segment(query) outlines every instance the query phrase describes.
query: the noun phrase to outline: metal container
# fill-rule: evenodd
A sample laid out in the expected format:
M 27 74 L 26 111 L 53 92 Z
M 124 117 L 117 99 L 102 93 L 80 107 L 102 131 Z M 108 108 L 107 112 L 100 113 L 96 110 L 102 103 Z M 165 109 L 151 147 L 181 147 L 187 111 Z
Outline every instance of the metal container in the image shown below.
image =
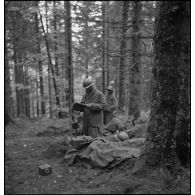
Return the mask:
M 52 167 L 48 164 L 45 164 L 41 165 L 38 167 L 39 171 L 40 174 L 44 176 L 46 176 L 52 173 Z

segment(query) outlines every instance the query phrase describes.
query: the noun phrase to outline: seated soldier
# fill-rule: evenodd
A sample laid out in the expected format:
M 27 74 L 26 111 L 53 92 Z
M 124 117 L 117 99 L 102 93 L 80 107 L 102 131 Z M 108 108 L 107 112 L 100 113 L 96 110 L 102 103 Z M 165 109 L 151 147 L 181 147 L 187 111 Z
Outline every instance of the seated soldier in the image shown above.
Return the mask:
M 107 140 L 115 142 L 128 140 L 129 139 L 136 137 L 145 137 L 145 133 L 147 128 L 147 124 L 141 125 L 137 125 L 132 128 L 127 130 L 125 126 L 121 120 L 117 118 L 113 118 L 104 129 L 103 135 L 104 135 Z
M 125 130 L 126 130 L 126 128 L 122 121 L 121 120 L 117 118 L 113 118 L 104 129 L 104 130 L 103 134 L 108 141 L 118 142 L 119 141 L 124 141 L 129 139 L 129 137 Z
M 117 133 L 126 129 L 125 126 L 121 120 L 117 118 L 113 118 L 107 125 L 108 126 L 105 126 L 103 134 L 105 136 L 110 135 L 116 133 Z

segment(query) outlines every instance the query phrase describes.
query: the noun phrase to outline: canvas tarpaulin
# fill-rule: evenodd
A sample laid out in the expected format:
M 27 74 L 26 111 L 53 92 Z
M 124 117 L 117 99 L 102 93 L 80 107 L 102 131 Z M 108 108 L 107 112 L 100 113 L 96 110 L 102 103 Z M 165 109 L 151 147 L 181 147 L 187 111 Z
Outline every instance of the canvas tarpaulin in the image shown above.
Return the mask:
M 118 142 L 112 142 L 106 139 L 106 137 L 100 138 L 101 137 L 95 138 L 95 139 L 89 136 L 80 136 L 75 139 L 72 140 L 72 145 L 77 147 L 75 147 L 67 152 L 64 158 L 65 162 L 69 164 L 73 164 L 77 162 L 81 163 L 82 164 L 87 167 L 96 167 L 103 168 L 107 167 L 111 168 L 121 163 L 122 162 L 127 159 L 140 157 L 141 151 L 141 146 L 142 148 L 144 142 L 144 138 L 136 138 L 124 141 Z

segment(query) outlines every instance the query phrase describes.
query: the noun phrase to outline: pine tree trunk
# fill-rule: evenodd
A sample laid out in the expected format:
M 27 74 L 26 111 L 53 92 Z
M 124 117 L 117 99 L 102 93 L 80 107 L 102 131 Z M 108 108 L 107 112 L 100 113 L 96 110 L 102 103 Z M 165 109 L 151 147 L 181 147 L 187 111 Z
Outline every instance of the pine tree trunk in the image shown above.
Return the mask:
M 106 1 L 106 79 L 107 77 L 106 82 L 107 80 L 106 84 L 108 87 L 109 83 L 109 30 L 108 25 L 109 27 L 108 23 L 109 25 L 109 1 Z
M 56 83 L 55 74 L 54 68 L 53 67 L 52 60 L 50 52 L 49 44 L 48 39 L 48 37 L 45 31 L 45 28 L 44 27 L 41 12 L 40 14 L 40 18 L 41 22 L 44 35 L 45 43 L 48 57 L 49 63 L 50 66 L 53 79 L 54 89 L 55 90 L 56 102 L 57 107 L 60 107 L 60 101 L 58 91 L 60 91 L 56 88 L 58 87 Z
M 106 61 L 105 57 L 106 55 L 106 43 L 105 45 L 106 41 L 106 18 L 105 13 L 106 5 L 105 0 L 102 4 L 102 20 L 103 24 L 101 25 L 103 25 L 102 38 L 103 42 L 102 45 L 103 43 L 102 52 L 102 86 L 103 92 L 105 95 L 106 81 L 106 77 L 105 79 L 106 75 L 105 73 Z
M 36 64 L 36 103 L 37 113 L 37 117 L 41 116 L 40 115 L 39 110 L 40 110 L 39 105 L 39 87 L 38 74 L 38 64 Z
M 137 118 L 139 117 L 140 111 L 139 107 L 140 101 L 140 91 L 139 93 L 140 87 L 140 63 L 140 59 L 141 61 L 140 54 L 140 45 L 139 30 L 140 32 L 139 26 L 141 11 L 141 2 L 139 1 L 134 1 L 133 4 L 133 25 L 132 48 L 132 63 L 130 66 L 129 86 L 129 105 L 128 114 L 131 115 L 132 115 Z
M 5 100 L 4 117 L 4 124 L 6 125 L 10 122 L 11 108 L 12 110 L 11 106 L 14 104 L 12 104 L 11 95 L 12 91 L 11 93 L 10 77 L 9 62 L 8 58 L 8 54 L 6 38 L 5 39 L 5 67 L 4 65 L 5 69 L 5 73 L 4 71 L 5 75 Z
M 64 19 L 65 23 L 64 28 L 65 26 L 65 77 L 67 82 L 69 78 L 68 75 L 68 45 L 67 47 L 68 42 L 68 38 L 67 34 L 68 30 L 67 15 L 66 1 L 64 1 L 64 6 L 65 14 Z M 65 104 L 69 109 L 69 88 L 70 87 L 66 86 L 65 93 Z
M 15 78 L 15 82 L 16 88 L 15 86 L 16 92 L 16 101 L 17 113 L 17 117 L 22 113 L 21 108 L 20 94 L 20 90 L 18 86 L 18 85 L 20 82 L 20 69 L 18 63 L 18 48 L 17 50 L 18 41 L 16 39 L 16 35 L 14 30 L 13 35 L 13 54 L 14 68 Z M 13 27 L 14 29 L 16 28 L 15 19 L 14 17 L 13 23 Z
M 176 149 L 178 156 L 181 161 L 183 165 L 186 165 L 189 161 L 190 163 L 190 135 L 191 130 L 190 123 L 191 125 L 190 112 L 191 105 L 190 100 L 190 96 L 191 82 L 190 73 L 191 55 L 190 57 L 191 51 L 191 41 L 190 43 L 191 37 L 191 31 L 190 29 L 191 25 L 191 21 L 190 16 L 191 18 L 190 7 L 190 2 L 184 3 L 178 3 L 178 6 L 180 6 L 181 13 L 180 24 L 179 40 L 182 44 L 180 54 L 178 57 L 179 62 L 180 62 L 178 67 L 180 75 L 179 80 L 180 87 L 179 90 L 179 101 L 177 113 L 176 124 L 175 131 L 176 129 Z
M 28 118 L 32 117 L 30 115 L 30 93 L 29 88 L 25 88 L 24 90 L 24 94 L 25 108 L 25 114 Z M 29 86 L 29 79 L 28 72 L 28 68 L 29 67 L 25 66 L 24 79 L 24 86 L 27 87 Z
M 42 64 L 42 62 L 39 56 L 38 59 L 38 64 L 39 72 L 40 88 L 41 104 L 41 114 L 44 115 L 45 115 L 46 111 L 45 110 L 45 103 L 43 99 L 44 97 L 44 92 L 43 77 Z M 37 54 L 41 54 L 40 41 L 39 24 L 38 15 L 36 11 L 35 16 L 35 25 L 37 36 Z M 35 1 L 36 5 L 34 5 L 38 8 L 39 1 Z
M 48 86 L 49 100 L 49 115 L 51 119 L 53 115 L 52 110 L 52 101 L 51 86 L 51 78 L 50 80 L 51 76 L 50 78 L 51 70 L 49 62 L 48 65 Z M 48 10 L 47 1 L 45 1 L 45 5 L 46 19 L 46 32 L 48 35 L 48 19 L 47 14 Z
M 89 33 L 88 30 L 89 32 L 88 25 L 88 21 L 89 19 L 87 14 L 86 13 L 85 22 L 85 36 L 84 34 L 85 38 L 85 73 L 87 78 L 89 75 L 89 67 L 88 69 L 89 63 L 89 48 L 88 39 L 89 35 L 87 34 Z
M 72 118 L 72 105 L 74 101 L 74 95 L 73 78 L 73 72 L 72 55 L 72 35 L 71 28 L 72 30 L 71 17 L 71 8 L 70 1 L 67 1 L 65 2 L 66 6 L 66 28 L 67 26 L 66 35 L 66 39 L 68 42 L 66 43 L 67 49 L 66 49 L 68 56 L 67 60 L 68 66 L 68 73 L 69 91 L 69 112 L 71 120 Z
M 181 92 L 181 86 L 179 86 L 181 79 L 182 72 L 180 72 L 180 67 L 184 65 L 180 57 L 184 48 L 186 48 L 181 40 L 184 35 L 183 32 L 183 27 L 186 20 L 183 18 L 186 18 L 185 14 L 185 2 L 173 1 L 161 1 L 157 7 L 159 6 L 159 12 L 156 20 L 155 43 L 154 51 L 155 53 L 155 61 L 153 69 L 153 83 L 152 102 L 151 117 L 148 129 L 146 143 L 146 162 L 151 165 L 158 165 L 161 163 L 172 163 L 174 152 L 175 154 L 175 138 L 174 136 L 176 124 L 176 117 L 178 113 L 179 92 Z M 186 56 L 190 56 L 189 55 L 188 47 Z
M 57 42 L 57 19 L 56 8 L 55 1 L 53 1 L 54 13 L 54 32 L 55 30 L 54 34 L 55 34 L 54 38 L 55 40 L 54 49 L 55 55 L 54 53 L 55 59 L 55 72 L 56 78 L 58 78 L 56 82 L 57 88 L 58 99 L 59 101 L 58 105 L 60 108 L 60 92 L 59 81 L 60 75 L 58 61 L 58 51 L 57 47 L 58 49 Z
M 60 48 L 63 48 L 64 46 L 64 52 L 65 53 L 61 52 L 60 56 L 62 67 L 61 65 L 62 77 L 63 90 L 61 94 L 62 98 L 61 102 L 62 102 L 61 108 L 62 107 L 66 107 L 66 94 L 65 92 L 66 88 L 65 84 L 66 74 L 66 64 L 65 59 L 66 59 L 64 54 L 66 53 L 65 50 L 64 44 L 62 40 L 63 38 L 63 36 L 60 36 Z M 64 31 L 65 29 L 64 33 L 66 31 L 65 22 L 64 23 Z M 61 23 L 61 25 L 60 28 L 62 25 Z
M 31 102 L 32 114 L 32 118 L 36 117 L 35 116 L 34 105 L 34 82 L 32 81 L 30 82 L 31 86 Z
M 119 110 L 121 111 L 125 111 L 126 99 L 126 82 L 125 84 L 126 78 L 126 70 L 127 72 L 126 65 L 125 55 L 126 45 L 126 31 L 127 27 L 128 17 L 129 1 L 123 1 L 122 4 L 123 2 L 122 20 L 122 36 L 120 52 L 121 57 L 120 58 L 120 62 L 119 79 Z
M 17 110 L 16 114 L 17 112 L 17 117 L 19 116 L 21 111 L 20 112 L 20 107 L 19 94 L 19 90 L 17 85 L 19 82 L 18 75 L 19 69 L 17 65 L 17 55 L 16 50 L 17 52 L 16 45 L 15 35 L 14 33 L 13 40 L 14 38 L 13 45 L 13 55 L 14 67 L 15 81 L 16 87 L 15 85 L 16 95 L 16 105 L 17 109 L 15 110 Z M 15 27 L 15 22 L 13 26 Z
M 17 104 L 19 112 L 18 113 L 19 116 L 23 116 L 25 114 L 24 109 L 25 111 L 24 107 L 25 109 L 24 100 L 24 91 L 23 87 L 24 81 L 23 83 L 24 78 L 23 67 L 22 52 L 20 48 L 19 50 L 19 43 L 17 40 L 17 47 L 16 45 L 17 50 L 16 54 L 17 54 L 16 60 L 17 58 L 17 63 L 16 65 L 18 70 L 17 71 L 18 76 L 17 77 L 18 81 L 17 79 L 17 84 L 21 85 L 17 88 L 18 97 L 17 95 L 18 98 L 17 103 L 19 104 Z

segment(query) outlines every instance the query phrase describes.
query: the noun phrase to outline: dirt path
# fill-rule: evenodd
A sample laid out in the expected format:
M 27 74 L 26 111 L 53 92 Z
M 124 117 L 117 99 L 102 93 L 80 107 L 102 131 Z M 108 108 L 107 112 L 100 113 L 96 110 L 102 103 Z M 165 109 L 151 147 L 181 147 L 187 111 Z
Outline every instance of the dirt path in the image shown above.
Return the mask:
M 90 194 L 95 193 L 130 194 L 143 193 L 148 194 L 155 193 L 159 194 L 167 192 L 173 192 L 173 189 L 179 190 L 176 186 L 181 186 L 179 182 L 175 184 L 174 188 L 164 188 L 163 186 L 162 179 L 158 179 L 154 173 L 152 174 L 145 173 L 135 176 L 131 175 L 131 170 L 127 163 L 116 169 L 111 170 L 91 169 L 87 169 L 79 165 L 72 166 L 68 166 L 63 162 L 63 158 L 54 157 L 50 159 L 44 157 L 42 154 L 49 146 L 66 137 L 70 133 L 67 128 L 67 121 L 61 120 L 48 121 L 46 120 L 27 124 L 22 128 L 18 128 L 11 126 L 6 127 L 5 152 L 5 193 L 24 194 L 63 194 L 88 193 Z M 38 166 L 45 163 L 49 163 L 53 169 L 53 174 L 46 176 L 40 176 L 38 172 Z M 186 186 L 185 189 L 185 193 L 190 190 L 190 183 L 185 182 Z M 53 127 L 53 133 L 55 130 L 55 136 L 52 136 L 52 128 L 47 128 L 52 125 Z

